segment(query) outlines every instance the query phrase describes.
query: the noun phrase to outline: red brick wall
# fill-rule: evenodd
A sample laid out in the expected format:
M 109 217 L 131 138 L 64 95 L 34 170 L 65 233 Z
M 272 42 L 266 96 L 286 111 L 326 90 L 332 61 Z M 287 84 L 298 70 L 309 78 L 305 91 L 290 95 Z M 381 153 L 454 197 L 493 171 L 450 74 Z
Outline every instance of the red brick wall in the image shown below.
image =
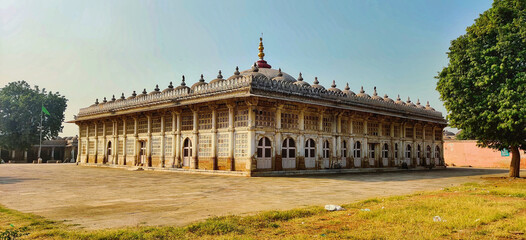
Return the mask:
M 500 151 L 487 148 L 481 148 L 476 146 L 476 140 L 445 140 L 444 145 L 444 158 L 446 163 L 450 166 L 454 165 L 459 166 L 485 167 L 492 168 L 509 168 L 511 157 L 511 151 L 508 157 L 502 157 Z M 526 155 L 521 149 L 521 169 L 526 169 Z

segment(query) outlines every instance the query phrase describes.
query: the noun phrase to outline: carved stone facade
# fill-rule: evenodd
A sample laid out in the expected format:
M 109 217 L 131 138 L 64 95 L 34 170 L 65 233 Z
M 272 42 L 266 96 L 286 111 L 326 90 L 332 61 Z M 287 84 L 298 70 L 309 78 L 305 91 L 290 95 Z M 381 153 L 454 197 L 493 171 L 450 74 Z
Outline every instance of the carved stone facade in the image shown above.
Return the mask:
M 251 69 L 241 72 L 236 69 L 234 75 L 224 80 L 220 72 L 217 78 L 207 83 L 202 78 L 190 88 L 186 86 L 184 78 L 180 86 L 175 88 L 171 85 L 162 91 L 158 88 L 147 94 L 145 89 L 142 94 L 106 101 L 81 109 L 74 122 L 79 126 L 79 150 L 78 161 L 82 164 L 101 164 L 166 168 L 242 171 L 250 175 L 257 172 L 349 168 L 384 168 L 430 166 L 444 166 L 442 131 L 447 123 L 439 112 L 430 107 L 412 103 L 378 96 L 375 89 L 373 96 L 367 95 L 363 90 L 356 95 L 347 87 L 342 91 L 333 84 L 327 91 L 316 79 L 313 85 L 304 82 L 301 75 L 296 79 L 285 73 L 272 68 L 261 58 Z

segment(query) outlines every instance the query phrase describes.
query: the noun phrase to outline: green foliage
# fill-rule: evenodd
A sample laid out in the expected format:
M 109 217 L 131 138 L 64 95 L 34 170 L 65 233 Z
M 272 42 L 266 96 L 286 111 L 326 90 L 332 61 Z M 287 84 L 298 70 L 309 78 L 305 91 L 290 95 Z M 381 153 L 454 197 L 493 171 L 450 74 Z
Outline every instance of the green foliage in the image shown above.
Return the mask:
M 449 64 L 439 74 L 437 87 L 448 113 L 448 118 L 451 125 L 466 132 L 464 137 L 474 138 L 478 140 L 479 145 L 500 150 L 512 146 L 526 150 L 526 0 L 496 0 L 491 8 L 480 15 L 473 25 L 468 27 L 465 34 L 452 41 L 448 52 Z
M 55 137 L 62 131 L 62 123 L 64 120 L 64 112 L 66 108 L 67 99 L 58 93 L 48 92 L 44 89 L 40 90 L 36 85 L 33 89 L 26 81 L 10 82 L 4 87 L 0 89 L 0 148 L 23 150 L 28 149 L 33 145 L 39 143 L 39 129 L 42 107 L 42 103 L 49 112 L 50 116 L 45 115 L 43 119 L 43 139 L 47 139 Z

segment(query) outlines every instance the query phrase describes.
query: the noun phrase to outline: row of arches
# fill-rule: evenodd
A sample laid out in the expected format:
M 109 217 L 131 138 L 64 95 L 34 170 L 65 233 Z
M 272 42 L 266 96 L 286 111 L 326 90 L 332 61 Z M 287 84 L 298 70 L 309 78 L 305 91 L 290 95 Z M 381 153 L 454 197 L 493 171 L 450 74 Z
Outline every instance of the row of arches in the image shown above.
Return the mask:
M 262 137 L 258 142 L 257 147 L 257 169 L 268 169 L 272 168 L 272 147 L 270 139 L 266 137 Z M 282 149 L 281 153 L 282 161 L 282 168 L 287 169 L 296 168 L 296 144 L 293 138 L 285 138 L 282 143 Z M 305 141 L 304 151 L 305 163 L 305 168 L 314 168 L 316 164 L 316 142 L 310 138 Z M 332 168 L 330 161 L 331 153 L 330 144 L 329 140 L 324 140 L 322 144 L 322 155 L 324 168 Z M 353 145 L 352 156 L 359 159 L 363 157 L 362 150 L 362 145 L 361 141 L 356 141 Z M 379 152 L 381 158 L 385 159 L 389 158 L 389 153 L 390 149 L 389 144 L 385 143 L 381 145 L 381 152 Z M 341 147 L 341 154 L 342 158 L 352 157 L 348 155 L 347 142 L 343 139 Z M 376 159 L 376 144 L 370 144 L 368 149 L 370 159 Z M 412 158 L 412 145 L 407 143 L 403 157 L 408 159 Z M 430 145 L 427 145 L 425 153 L 426 158 L 432 158 L 432 149 Z M 398 143 L 394 143 L 394 158 L 399 159 L 399 148 Z M 421 151 L 421 145 L 417 145 L 416 158 L 422 158 Z M 434 155 L 435 159 L 440 157 L 440 150 L 439 146 L 436 146 Z M 347 161 L 339 161 L 333 164 L 340 164 L 341 167 L 345 167 Z

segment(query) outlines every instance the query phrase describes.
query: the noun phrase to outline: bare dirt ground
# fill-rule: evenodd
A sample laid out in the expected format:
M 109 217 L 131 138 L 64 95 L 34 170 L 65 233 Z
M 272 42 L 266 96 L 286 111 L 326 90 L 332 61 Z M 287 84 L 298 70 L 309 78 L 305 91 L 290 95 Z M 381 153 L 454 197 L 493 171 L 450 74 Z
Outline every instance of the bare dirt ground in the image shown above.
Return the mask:
M 256 178 L 191 174 L 147 171 L 134 171 L 97 167 L 85 167 L 68 164 L 2 164 L 0 168 L 0 204 L 12 209 L 34 213 L 53 220 L 65 221 L 90 229 L 108 228 L 141 225 L 183 225 L 213 216 L 236 214 L 249 214 L 264 210 L 287 209 L 313 205 L 342 204 L 372 197 L 381 196 L 406 194 L 424 190 L 432 190 L 463 183 L 481 181 L 481 177 L 490 175 L 505 176 L 507 170 L 495 169 L 449 168 L 444 170 L 422 171 L 409 171 L 385 173 L 354 174 L 290 177 L 260 177 Z

